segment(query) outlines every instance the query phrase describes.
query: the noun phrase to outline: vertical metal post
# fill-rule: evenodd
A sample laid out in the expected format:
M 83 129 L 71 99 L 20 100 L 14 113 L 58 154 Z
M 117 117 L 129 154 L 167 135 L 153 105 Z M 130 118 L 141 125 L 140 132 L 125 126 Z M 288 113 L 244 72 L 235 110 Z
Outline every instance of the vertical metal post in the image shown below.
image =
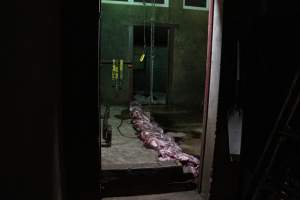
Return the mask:
M 153 50 L 153 46 L 152 42 L 153 38 L 153 25 L 151 20 L 151 39 L 150 54 L 150 104 L 154 103 L 153 102 L 153 71 L 154 71 L 153 69 L 154 65 Z
M 98 17 L 98 53 L 98 70 L 98 83 L 97 81 L 98 87 L 98 113 L 99 129 L 98 141 L 99 143 L 98 147 L 100 152 L 101 150 L 101 135 L 102 131 L 101 120 L 101 110 L 100 93 L 100 79 L 101 61 L 101 29 L 102 17 L 101 0 L 99 0 L 98 11 L 99 16 Z M 100 156 L 100 169 L 101 167 L 101 154 L 99 151 Z
M 150 88 L 150 104 L 154 103 L 153 102 L 153 90 L 154 68 L 154 57 L 155 59 L 154 51 L 155 33 L 155 24 L 154 26 L 155 20 L 155 0 L 152 0 L 152 9 L 151 26 L 151 38 L 150 55 Z
M 103 125 L 102 127 L 101 112 L 101 103 L 100 99 L 101 95 L 100 85 L 101 81 L 100 79 L 101 75 L 100 73 L 101 69 L 101 32 L 102 14 L 102 9 L 101 0 L 99 0 L 98 9 L 99 14 L 98 23 L 98 65 L 98 107 L 98 133 L 99 131 L 98 138 L 98 150 L 97 155 L 100 167 L 96 169 L 99 169 L 101 174 L 102 167 L 101 150 L 101 141 L 102 131 Z M 101 193 L 101 184 L 99 179 L 97 182 L 97 193 L 99 197 L 100 200 L 102 199 L 100 195 Z

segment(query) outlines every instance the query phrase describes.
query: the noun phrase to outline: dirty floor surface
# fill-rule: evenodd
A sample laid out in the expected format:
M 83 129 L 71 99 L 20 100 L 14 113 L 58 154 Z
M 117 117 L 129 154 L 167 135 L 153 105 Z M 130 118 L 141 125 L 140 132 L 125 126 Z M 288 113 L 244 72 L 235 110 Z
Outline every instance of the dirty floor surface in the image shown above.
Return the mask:
M 160 166 L 161 164 L 155 151 L 144 147 L 142 142 L 137 138 L 135 130 L 133 129 L 129 119 L 128 108 L 124 106 L 111 106 L 110 111 L 110 117 L 109 122 L 112 127 L 112 146 L 108 148 L 104 147 L 101 148 L 102 158 L 102 169 L 111 168 L 111 166 L 123 166 L 135 164 L 139 165 L 144 164 L 155 165 Z M 146 111 L 150 111 L 156 122 L 158 122 L 163 129 L 175 138 L 185 152 L 195 155 L 200 155 L 200 139 L 202 131 L 201 116 L 198 112 L 166 106 L 146 106 L 143 107 Z M 179 164 L 174 162 L 174 166 Z M 117 128 L 119 126 L 120 133 Z M 121 125 L 121 119 L 123 120 Z

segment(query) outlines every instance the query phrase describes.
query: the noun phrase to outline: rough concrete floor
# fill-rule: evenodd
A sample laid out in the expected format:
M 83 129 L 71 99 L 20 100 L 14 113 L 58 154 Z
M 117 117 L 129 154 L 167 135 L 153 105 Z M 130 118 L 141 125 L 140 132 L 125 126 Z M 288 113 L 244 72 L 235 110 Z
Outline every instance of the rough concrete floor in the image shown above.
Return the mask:
M 121 118 L 127 115 L 126 112 L 127 108 L 124 106 L 111 106 L 110 111 L 110 117 L 109 122 L 112 126 L 112 146 L 108 148 L 103 147 L 101 150 L 102 154 L 102 169 L 109 168 L 115 165 L 123 166 L 135 164 L 138 165 L 145 164 L 152 165 L 163 165 L 158 159 L 156 151 L 144 147 L 142 142 L 137 138 L 135 130 L 132 127 L 128 118 L 124 120 L 120 128 L 122 135 L 118 132 L 117 128 L 121 121 Z M 145 106 L 144 109 L 151 112 L 156 122 L 158 122 L 163 129 L 171 132 L 170 134 L 177 139 L 184 152 L 196 155 L 200 155 L 200 138 L 202 130 L 201 117 L 198 112 L 193 112 L 183 109 L 165 106 Z M 174 165 L 178 165 L 175 162 Z
M 120 106 L 111 106 L 110 111 L 110 116 L 109 123 L 112 127 L 112 143 L 111 147 L 107 148 L 103 147 L 101 150 L 102 156 L 102 169 L 109 169 L 113 166 L 132 166 L 133 164 L 138 165 L 145 164 L 151 165 L 159 163 L 157 154 L 155 150 L 145 148 L 141 140 L 139 140 L 135 134 L 136 132 L 132 127 L 130 123 L 130 119 L 124 120 L 122 125 L 120 128 L 122 135 L 119 133 L 117 128 L 120 123 L 120 116 L 123 110 L 126 110 L 126 107 Z
M 161 194 L 147 195 L 137 196 L 119 197 L 113 197 L 105 198 L 102 200 L 201 200 L 201 198 L 199 194 L 195 191 L 186 191 L 184 192 L 169 193 Z
M 198 156 L 200 155 L 200 147 L 202 131 L 202 115 L 200 110 L 194 109 L 195 110 L 171 106 L 154 105 L 150 106 L 144 106 L 144 109 L 151 112 L 154 118 L 166 132 L 171 132 L 173 137 L 177 138 L 180 145 L 184 152 Z
M 154 92 L 153 97 L 152 105 L 153 104 L 166 104 L 166 93 L 164 93 Z M 150 101 L 150 96 L 146 96 L 142 94 L 145 92 L 142 91 L 138 92 L 137 90 L 136 93 L 134 97 L 134 100 L 140 103 L 141 104 L 148 104 Z

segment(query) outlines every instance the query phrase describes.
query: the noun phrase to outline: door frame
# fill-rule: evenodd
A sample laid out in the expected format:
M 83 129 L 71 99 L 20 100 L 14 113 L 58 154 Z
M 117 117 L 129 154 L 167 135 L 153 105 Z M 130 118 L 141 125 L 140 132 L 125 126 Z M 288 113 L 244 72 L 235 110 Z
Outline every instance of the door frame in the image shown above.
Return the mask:
M 221 64 L 222 33 L 222 11 L 223 7 L 222 0 L 210 0 L 209 10 L 208 29 L 207 55 L 206 70 L 205 87 L 204 102 L 203 125 L 203 137 L 201 141 L 201 153 L 200 151 L 201 158 L 200 175 L 199 179 L 198 190 L 204 200 L 208 200 L 210 197 L 210 192 L 212 180 L 213 165 L 217 124 L 218 109 L 219 91 Z

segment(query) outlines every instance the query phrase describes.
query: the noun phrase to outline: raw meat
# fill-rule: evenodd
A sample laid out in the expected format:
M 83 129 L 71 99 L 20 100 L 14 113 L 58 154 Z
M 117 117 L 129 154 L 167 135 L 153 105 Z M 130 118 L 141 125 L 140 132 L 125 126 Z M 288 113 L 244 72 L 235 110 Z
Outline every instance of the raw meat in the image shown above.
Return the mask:
M 129 109 L 132 122 L 133 126 L 138 132 L 138 136 L 143 142 L 146 147 L 151 148 L 157 151 L 159 155 L 159 161 L 173 160 L 177 160 L 181 162 L 184 167 L 189 167 L 196 178 L 199 174 L 200 160 L 194 156 L 184 153 L 178 144 L 174 140 L 171 136 L 166 135 L 161 127 L 159 127 L 157 123 L 151 120 L 150 116 L 145 113 L 142 108 L 141 105 L 136 102 L 132 102 Z

